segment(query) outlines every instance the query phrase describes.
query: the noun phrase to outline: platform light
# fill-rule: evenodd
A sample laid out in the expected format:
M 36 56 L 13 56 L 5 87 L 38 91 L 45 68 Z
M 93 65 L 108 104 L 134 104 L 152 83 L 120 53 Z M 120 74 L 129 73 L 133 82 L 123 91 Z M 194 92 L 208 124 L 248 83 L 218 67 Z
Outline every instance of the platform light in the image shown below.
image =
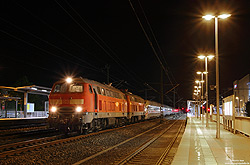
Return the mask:
M 76 109 L 77 112 L 81 112 L 82 111 L 82 107 L 78 106 Z
M 69 78 L 66 78 L 66 82 L 69 83 L 71 83 L 73 81 L 71 77 L 67 77 Z
M 203 16 L 201 17 L 207 20 L 210 20 L 216 17 L 212 15 L 204 15 L 206 16 Z
M 209 60 L 210 58 L 210 60 L 214 58 L 214 55 L 208 55 L 209 56 L 207 56 Z
M 206 57 L 204 55 L 200 55 L 199 57 L 198 55 L 198 58 L 203 59 Z
M 57 110 L 57 108 L 53 106 L 51 109 L 52 112 L 56 112 Z
M 219 15 L 218 18 L 225 19 L 231 16 L 231 14 L 221 14 L 223 15 Z

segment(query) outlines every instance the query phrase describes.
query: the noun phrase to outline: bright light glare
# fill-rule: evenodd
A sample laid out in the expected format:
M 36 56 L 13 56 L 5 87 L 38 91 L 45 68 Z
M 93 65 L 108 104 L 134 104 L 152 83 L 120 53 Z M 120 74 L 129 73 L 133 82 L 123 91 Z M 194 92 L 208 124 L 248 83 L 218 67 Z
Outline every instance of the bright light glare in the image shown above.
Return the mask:
M 194 88 L 199 88 L 196 86 L 194 86 Z
M 76 110 L 77 112 L 81 112 L 82 111 L 82 107 L 77 107 Z
M 198 83 L 201 81 L 197 80 L 194 82 Z
M 73 82 L 72 81 L 72 79 L 73 78 L 70 77 L 66 78 L 66 82 L 69 83 Z
M 200 74 L 203 73 L 199 71 L 195 73 Z
M 230 17 L 232 15 L 230 14 L 221 14 L 223 15 L 219 15 L 218 18 L 224 19 Z
M 204 83 L 204 80 L 199 81 L 202 83 Z
M 203 59 L 206 57 L 204 55 L 200 55 L 199 57 L 198 55 L 198 58 Z
M 197 87 L 200 88 L 201 88 L 201 86 Z
M 56 112 L 57 108 L 56 107 L 52 107 L 51 110 L 52 112 Z
M 210 20 L 216 17 L 212 15 L 204 15 L 206 16 L 203 16 L 201 17 L 207 20 Z
M 209 59 L 213 59 L 214 57 L 214 55 L 209 55 L 208 57 Z
M 236 97 L 237 101 L 239 98 L 240 97 Z

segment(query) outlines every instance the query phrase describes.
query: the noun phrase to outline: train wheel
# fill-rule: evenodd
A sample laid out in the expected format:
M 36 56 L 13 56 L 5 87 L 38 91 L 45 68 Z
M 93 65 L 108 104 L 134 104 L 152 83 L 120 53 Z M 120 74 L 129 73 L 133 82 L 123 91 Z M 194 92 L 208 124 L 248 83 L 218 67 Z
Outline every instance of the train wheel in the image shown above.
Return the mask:
M 78 131 L 77 129 L 78 134 L 83 134 L 84 132 L 84 128 L 82 124 L 78 126 Z
M 106 129 L 107 127 L 107 120 L 105 119 L 101 119 L 101 125 L 102 129 Z
M 119 127 L 119 119 L 117 117 L 115 120 L 115 125 L 114 126 L 115 128 Z

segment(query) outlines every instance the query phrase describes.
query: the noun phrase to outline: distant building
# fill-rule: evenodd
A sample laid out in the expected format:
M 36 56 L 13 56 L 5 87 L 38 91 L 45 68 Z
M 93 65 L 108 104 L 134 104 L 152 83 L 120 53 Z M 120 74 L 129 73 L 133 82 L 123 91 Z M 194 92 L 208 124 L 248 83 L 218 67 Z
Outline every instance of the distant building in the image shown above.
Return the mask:
M 235 104 L 236 112 L 236 116 L 246 116 L 246 103 L 250 101 L 250 74 L 245 75 L 243 78 L 239 80 L 235 80 L 233 83 L 233 91 L 235 98 Z

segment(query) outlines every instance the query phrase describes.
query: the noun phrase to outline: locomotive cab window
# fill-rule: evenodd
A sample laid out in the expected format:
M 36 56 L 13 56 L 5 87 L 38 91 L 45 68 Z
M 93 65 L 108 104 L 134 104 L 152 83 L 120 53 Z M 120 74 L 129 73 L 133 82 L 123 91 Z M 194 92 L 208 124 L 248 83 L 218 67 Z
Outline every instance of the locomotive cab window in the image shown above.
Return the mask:
M 83 85 L 81 84 L 71 84 L 69 87 L 69 92 L 83 92 Z
M 65 93 L 67 89 L 67 85 L 65 84 L 56 84 L 53 90 L 53 93 Z

